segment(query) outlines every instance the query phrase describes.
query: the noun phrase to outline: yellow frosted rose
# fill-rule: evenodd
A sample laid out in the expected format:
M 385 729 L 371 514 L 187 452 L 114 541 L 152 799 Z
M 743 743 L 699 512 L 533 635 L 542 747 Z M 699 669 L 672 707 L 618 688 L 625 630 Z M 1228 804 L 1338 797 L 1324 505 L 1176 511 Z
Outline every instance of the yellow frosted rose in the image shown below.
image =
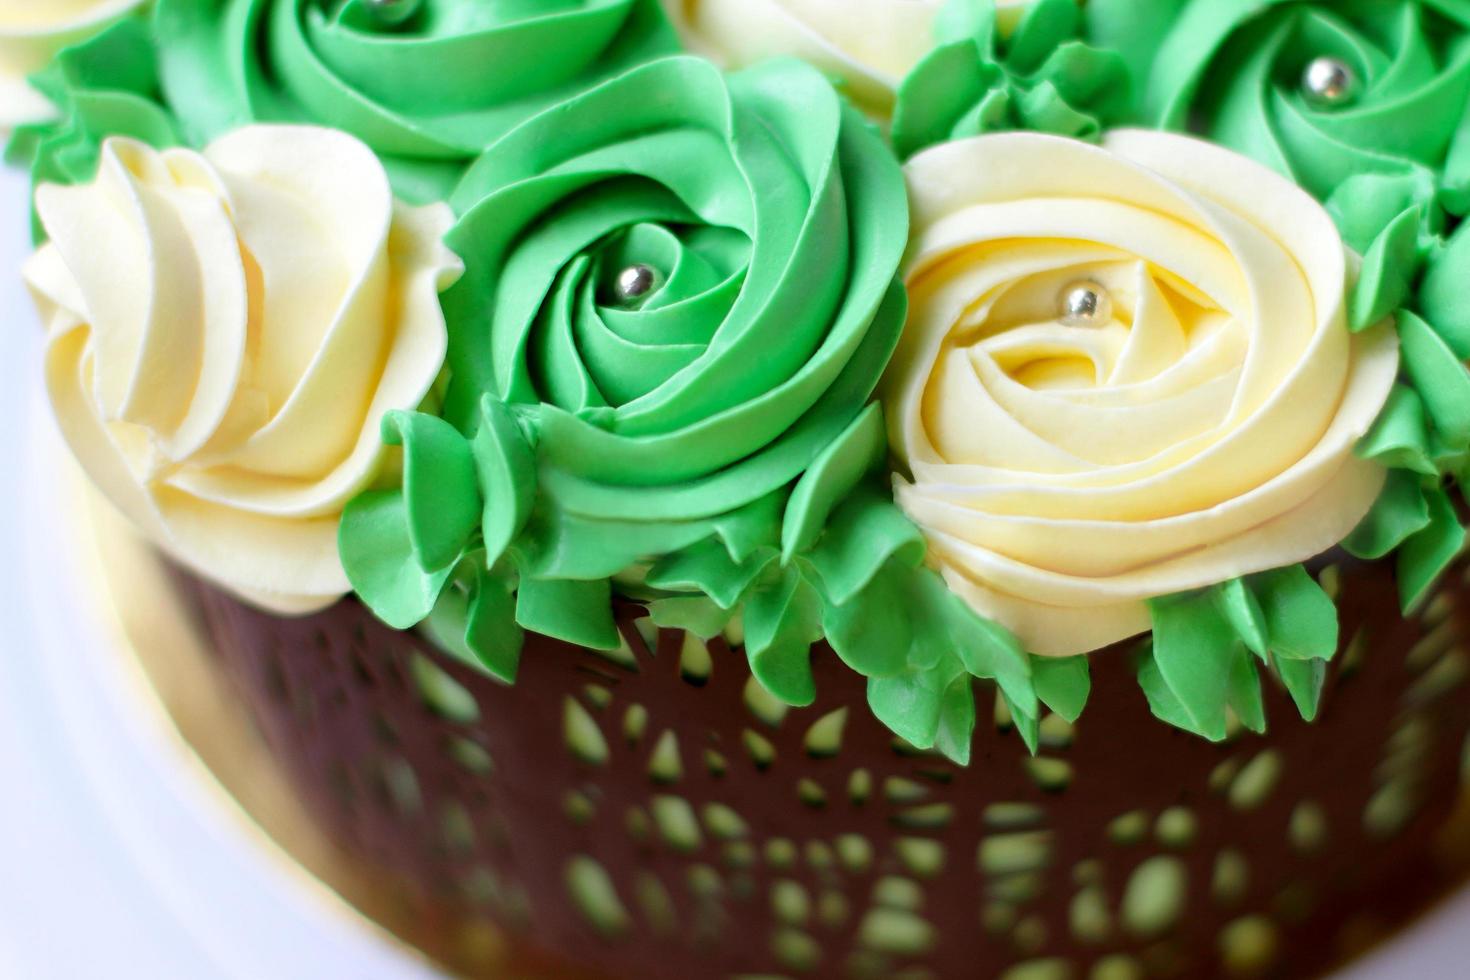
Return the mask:
M 189 566 L 276 612 L 305 612 L 327 605 L 349 590 L 335 547 L 341 509 L 378 475 L 384 454 L 378 429 L 386 411 L 418 407 L 441 370 L 447 341 L 438 295 L 463 268 L 440 241 L 453 219 L 446 205 L 414 209 L 394 201 L 383 166 L 365 145 L 337 130 L 255 125 L 225 136 L 200 154 L 184 150 L 160 152 L 125 138 L 106 141 L 96 181 L 79 187 L 41 186 L 35 201 L 49 239 L 26 267 L 26 278 L 49 330 L 45 377 L 55 414 L 73 453 L 107 496 L 154 541 Z
M 850 96 L 864 111 L 879 119 L 891 116 L 897 84 L 934 45 L 934 17 L 948 0 L 664 0 L 664 4 L 683 39 L 693 50 L 733 69 L 779 55 L 795 56 L 808 61 L 832 77 L 843 81 Z M 1013 25 L 1029 0 L 998 0 L 1002 28 Z
M 1101 147 L 1035 134 L 1002 134 L 948 144 L 918 155 L 907 167 L 915 224 L 908 276 L 913 312 L 883 390 L 893 445 L 906 473 L 896 480 L 898 502 L 929 538 L 932 560 L 973 608 L 1009 627 L 1037 654 L 1071 655 L 1096 649 L 1149 628 L 1146 600 L 1309 559 L 1338 544 L 1370 509 L 1386 475 L 1351 452 L 1386 402 L 1398 365 L 1396 337 L 1388 323 L 1354 336 L 1347 329 L 1344 302 L 1352 259 L 1325 210 L 1292 183 L 1231 152 L 1174 134 L 1114 132 Z
M 26 83 L 26 78 L 46 65 L 58 50 L 95 34 L 126 13 L 140 6 L 144 0 L 0 0 L 0 133 L 19 125 L 47 118 L 53 110 L 48 101 Z

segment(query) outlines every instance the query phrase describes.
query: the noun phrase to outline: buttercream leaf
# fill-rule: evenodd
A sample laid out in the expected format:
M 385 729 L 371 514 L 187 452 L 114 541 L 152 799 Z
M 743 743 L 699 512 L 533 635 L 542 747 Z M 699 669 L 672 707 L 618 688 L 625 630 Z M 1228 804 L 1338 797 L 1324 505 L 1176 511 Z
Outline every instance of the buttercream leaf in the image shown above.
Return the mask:
M 810 661 L 810 646 L 821 638 L 821 600 L 816 590 L 796 567 L 786 567 L 775 582 L 756 587 L 744 608 L 745 648 L 754 675 L 772 695 L 794 706 L 810 705 L 815 699 L 816 691 Z
M 1000 68 L 986 62 L 974 41 L 966 39 L 937 47 L 901 85 L 892 127 L 892 141 L 900 157 L 908 157 L 927 146 L 960 136 L 978 135 L 990 128 L 982 123 L 964 124 L 967 115 L 993 93 L 1004 97 L 1005 75 Z M 1004 117 L 1008 110 L 1008 104 L 998 113 L 989 114 Z
M 1470 104 L 1466 105 L 1464 114 L 1459 122 L 1447 156 L 1440 195 L 1440 201 L 1443 207 L 1452 214 L 1463 216 L 1470 211 Z
M 734 616 L 734 611 L 729 608 L 723 608 L 706 596 L 675 596 L 651 601 L 648 606 L 651 617 L 656 625 L 662 628 L 687 631 L 706 641 L 721 634 Z
M 1269 634 L 1265 614 L 1253 590 L 1241 579 L 1234 579 L 1217 587 L 1214 591 L 1216 602 L 1225 618 L 1248 649 L 1259 657 L 1264 658 L 1269 650 Z
M 1058 91 L 1050 80 L 1044 80 L 1022 94 L 1017 105 L 1017 112 L 1024 127 L 1032 130 L 1091 141 L 1101 132 L 1101 125 L 1096 118 L 1074 109 Z
M 939 722 L 935 736 L 935 748 L 958 766 L 967 766 L 970 760 L 976 723 L 976 709 L 972 677 L 962 672 L 952 680 L 941 695 Z
M 507 684 L 514 684 L 517 675 L 525 635 L 516 621 L 517 600 L 504 580 L 490 572 L 482 560 L 477 565 L 468 605 L 464 631 L 465 643 L 477 662 L 495 678 Z
M 1338 652 L 1339 624 L 1336 606 L 1314 578 L 1300 564 L 1251 576 L 1248 584 L 1260 603 L 1272 654 L 1282 659 L 1330 659 Z
M 937 741 L 944 690 L 950 677 L 940 677 L 940 671 L 910 671 L 894 677 L 870 678 L 868 682 L 868 701 L 876 717 L 907 742 L 919 749 L 932 749 Z
M 994 5 L 984 0 L 950 0 L 936 18 L 938 46 L 917 65 L 899 85 L 892 134 L 894 146 L 901 157 L 908 157 L 931 145 L 1001 130 L 1027 129 L 1091 139 L 1128 110 L 1130 85 L 1125 64 L 1116 54 L 1100 51 L 1076 40 L 1081 25 L 1076 0 L 1041 0 L 1029 7 L 1011 36 L 998 41 Z
M 134 138 L 160 150 L 180 143 L 172 118 L 159 103 L 157 68 L 150 30 L 144 17 L 129 16 L 106 29 L 93 38 L 62 50 L 47 67 L 31 77 L 30 82 L 60 110 L 55 118 L 17 127 L 5 151 L 5 161 L 30 169 L 33 186 L 45 183 L 75 184 L 91 180 L 97 172 L 101 143 L 110 135 Z M 38 244 L 45 237 L 38 219 L 33 220 L 33 236 Z
M 915 613 L 912 580 L 914 570 L 891 562 L 870 579 L 864 589 L 841 605 L 828 598 L 823 604 L 822 623 L 827 639 L 840 658 L 851 668 L 866 677 L 895 676 L 909 667 L 912 650 L 919 641 L 919 632 L 932 628 L 931 624 Z
M 435 570 L 426 570 L 419 560 L 410 530 L 409 512 L 401 491 L 369 491 L 350 501 L 344 510 L 339 531 L 339 550 L 342 563 L 353 589 L 377 616 L 394 629 L 405 630 L 413 628 L 430 614 L 453 570 L 452 563 Z
M 1364 258 L 1362 270 L 1351 296 L 1349 306 L 1349 325 L 1352 330 L 1360 331 L 1376 324 L 1401 307 L 1408 296 L 1419 266 L 1419 233 L 1423 217 L 1422 209 L 1415 207 L 1403 212 L 1375 239 Z
M 796 553 L 809 550 L 821 535 L 833 512 L 870 472 L 882 464 L 886 456 L 887 444 L 881 406 L 874 402 L 863 410 L 849 427 L 821 452 L 798 481 L 787 504 L 782 531 L 782 560 L 789 563 Z
M 1242 646 L 1233 628 L 1220 611 L 1210 591 L 1154 599 L 1149 602 L 1154 628 L 1154 658 L 1163 682 L 1173 694 L 1189 723 L 1188 728 L 1216 742 L 1226 737 L 1230 682 L 1235 659 Z
M 1020 73 L 1034 72 L 1057 48 L 1061 43 L 1077 35 L 1081 17 L 1076 0 L 1035 0 L 1024 13 L 1021 20 L 1007 44 L 1007 58 Z
M 1370 560 L 1382 559 L 1407 540 L 1427 527 L 1431 520 L 1422 478 L 1404 470 L 1390 470 L 1383 490 L 1368 514 L 1342 545 L 1346 551 L 1357 557 Z
M 844 606 L 872 580 L 890 559 L 914 568 L 923 561 L 927 546 L 922 534 L 885 493 L 873 486 L 864 486 L 857 489 L 836 511 L 826 531 L 808 557 L 821 579 L 828 601 Z
M 532 509 L 536 487 L 536 463 L 519 423 L 510 408 L 487 394 L 481 403 L 481 424 L 473 439 L 473 456 L 484 506 L 481 517 L 488 567 L 493 567 L 525 526 Z
M 1152 650 L 1141 660 L 1137 673 L 1137 679 L 1155 717 L 1169 725 L 1214 741 L 1222 740 L 1224 735 L 1200 728 L 1197 722 L 1165 680 L 1156 658 Z
M 966 670 L 977 678 L 995 680 L 1019 724 L 1039 718 L 1040 704 L 1032 672 L 1031 661 L 1014 635 L 998 624 L 981 616 L 951 590 L 937 573 L 925 567 L 916 572 L 931 597 L 930 605 L 948 622 L 951 642 Z
M 1032 672 L 1038 699 L 1069 723 L 1075 723 L 1080 717 L 1091 693 L 1091 684 L 1089 662 L 1087 656 L 1063 657 L 1032 657 Z
M 1424 490 L 1429 518 L 1428 525 L 1405 541 L 1397 551 L 1397 574 L 1401 606 L 1406 616 L 1416 610 L 1427 597 L 1434 583 L 1464 549 L 1466 537 L 1449 494 L 1444 488 L 1436 486 Z
M 1384 408 L 1368 433 L 1355 449 L 1361 458 L 1377 460 L 1388 468 L 1409 470 L 1431 477 L 1439 476 L 1439 469 L 1434 460 L 1435 450 L 1423 402 L 1417 391 L 1403 384 L 1396 384 Z
M 1470 289 L 1465 288 L 1470 272 L 1470 221 L 1463 224 L 1429 262 L 1417 294 L 1418 304 L 1426 319 L 1460 359 L 1470 358 Z
M 1327 662 L 1319 659 L 1291 660 L 1272 657 L 1272 666 L 1295 703 L 1303 719 L 1310 722 L 1315 720 L 1319 712 L 1328 669 Z
M 651 587 L 676 592 L 692 590 L 702 592 L 723 609 L 732 609 L 748 588 L 778 555 L 774 548 L 761 549 L 739 562 L 731 557 L 729 549 L 718 539 L 711 537 L 661 559 L 652 566 L 644 581 Z
M 610 582 L 606 580 L 582 581 L 532 578 L 522 575 L 519 585 L 516 609 L 516 622 L 527 630 L 580 646 L 602 650 L 615 650 L 621 646 L 621 638 L 613 614 Z
M 381 435 L 385 444 L 403 447 L 403 497 L 415 559 L 426 572 L 451 566 L 464 551 L 481 518 L 479 493 L 475 473 L 475 458 L 468 443 L 456 429 L 441 418 L 417 412 L 393 411 L 384 416 Z
M 1259 734 L 1266 731 L 1267 725 L 1260 678 L 1255 659 L 1241 650 L 1233 660 L 1230 678 L 1230 706 L 1241 723 L 1248 729 Z
M 1345 244 L 1359 254 L 1366 254 L 1385 228 L 1420 201 L 1433 194 L 1432 179 L 1421 170 L 1407 173 L 1364 173 L 1354 174 L 1341 183 L 1328 199 L 1326 206 L 1342 234 Z
M 1406 310 L 1398 313 L 1398 330 L 1400 336 L 1403 368 L 1421 398 L 1436 433 L 1451 451 L 1463 451 L 1470 443 L 1470 372 L 1441 337 L 1418 316 Z

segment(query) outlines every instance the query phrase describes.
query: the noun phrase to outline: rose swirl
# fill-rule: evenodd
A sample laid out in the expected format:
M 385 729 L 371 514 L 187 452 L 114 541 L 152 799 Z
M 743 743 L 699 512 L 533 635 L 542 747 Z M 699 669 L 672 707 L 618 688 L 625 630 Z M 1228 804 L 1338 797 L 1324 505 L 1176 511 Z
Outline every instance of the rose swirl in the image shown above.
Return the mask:
M 1396 337 L 1386 324 L 1350 335 L 1344 309 L 1350 259 L 1324 209 L 1292 184 L 1228 150 L 1155 131 L 1111 133 L 1102 147 L 1034 134 L 1000 134 L 941 146 L 917 156 L 907 167 L 916 228 L 908 276 L 913 312 L 884 389 L 892 443 L 905 472 L 897 481 L 897 501 L 929 538 L 931 559 L 974 608 L 1014 630 L 1034 653 L 1064 655 L 1086 652 L 1150 628 L 1146 600 L 1313 558 L 1341 541 L 1368 511 L 1385 480 L 1383 466 L 1352 454 L 1388 397 L 1398 365 Z

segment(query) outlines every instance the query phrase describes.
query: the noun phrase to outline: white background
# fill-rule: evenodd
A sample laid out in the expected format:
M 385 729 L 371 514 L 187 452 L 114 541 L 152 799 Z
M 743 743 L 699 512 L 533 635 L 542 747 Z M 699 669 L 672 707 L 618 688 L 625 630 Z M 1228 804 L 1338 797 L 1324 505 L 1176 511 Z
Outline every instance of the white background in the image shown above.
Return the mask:
M 117 980 L 319 980 L 428 980 L 430 974 L 289 875 L 192 770 L 158 719 L 142 708 L 133 677 L 109 648 L 107 633 L 69 585 L 68 519 L 46 482 L 39 449 L 55 438 L 40 394 L 40 331 L 16 272 L 28 248 L 23 182 L 17 174 L 0 172 L 0 656 L 0 980 L 73 980 L 105 976 Z M 1467 895 L 1340 980 L 1458 980 L 1470 974 L 1470 901 Z

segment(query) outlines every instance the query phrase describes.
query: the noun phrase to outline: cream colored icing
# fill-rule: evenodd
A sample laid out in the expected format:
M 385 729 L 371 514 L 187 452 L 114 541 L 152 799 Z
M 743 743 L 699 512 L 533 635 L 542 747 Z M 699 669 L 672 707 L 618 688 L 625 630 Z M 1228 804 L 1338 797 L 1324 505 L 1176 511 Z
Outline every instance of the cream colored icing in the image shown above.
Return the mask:
M 1346 287 L 1354 264 L 1326 211 L 1298 187 L 1238 154 L 1191 139 L 1159 132 L 1121 131 L 1099 146 L 1034 134 L 1000 134 L 948 144 L 918 155 L 906 168 L 915 217 L 907 276 L 912 302 L 909 326 L 883 386 L 892 444 L 908 475 L 895 479 L 899 505 L 926 531 L 932 560 L 972 607 L 1011 628 L 1035 654 L 1070 655 L 1091 651 L 1150 628 L 1145 600 L 1312 558 L 1339 543 L 1368 512 L 1385 479 L 1383 468 L 1352 453 L 1386 401 L 1398 366 L 1397 339 L 1388 323 L 1352 336 L 1346 324 Z M 1095 281 L 1113 297 L 1111 321 L 1069 326 L 1061 320 L 1060 296 L 1076 281 Z
M 309 127 L 250 126 L 223 137 L 200 154 L 180 149 L 161 152 L 119 137 L 104 143 L 97 180 L 77 187 L 41 186 L 35 201 L 50 240 L 28 262 L 25 276 L 49 330 L 45 377 L 57 420 L 74 454 L 102 491 L 154 541 L 187 565 L 271 610 L 295 614 L 324 607 L 350 589 L 335 545 L 340 513 L 346 502 L 375 480 L 385 461 L 379 426 L 386 411 L 418 407 L 442 368 L 447 340 L 438 294 L 461 273 L 461 262 L 440 243 L 453 218 L 447 205 L 412 209 L 394 200 L 382 165 L 365 145 L 340 131 Z
M 665 7 L 686 43 L 697 52 L 731 68 L 742 67 L 773 56 L 786 55 L 802 58 L 845 84 L 847 92 L 866 113 L 883 119 L 891 116 L 897 84 L 934 45 L 933 20 L 947 0 L 664 0 Z M 1029 0 L 999 0 L 1002 26 L 1014 24 Z
M 18 125 L 47 119 L 54 110 L 48 101 L 26 82 L 28 76 L 44 67 L 59 50 L 100 31 L 125 13 L 140 6 L 143 0 L 0 0 L 0 134 Z

